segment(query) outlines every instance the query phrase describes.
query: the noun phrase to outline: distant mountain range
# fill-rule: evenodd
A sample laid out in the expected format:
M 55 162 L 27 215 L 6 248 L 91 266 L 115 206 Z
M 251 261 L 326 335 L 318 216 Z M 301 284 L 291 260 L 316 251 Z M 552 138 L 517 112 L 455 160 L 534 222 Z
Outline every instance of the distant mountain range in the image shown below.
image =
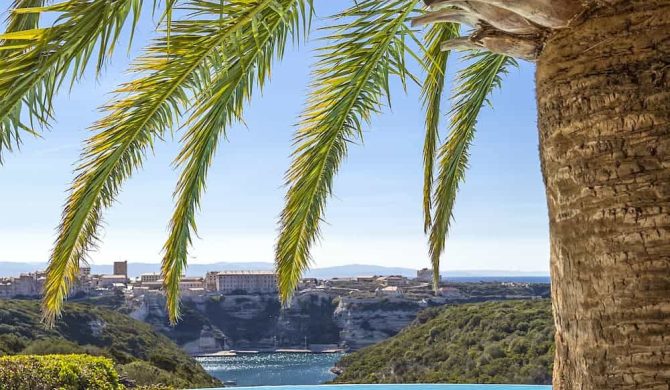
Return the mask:
M 408 277 L 416 277 L 416 269 L 399 267 L 388 267 L 373 265 L 351 264 L 339 266 L 317 268 L 307 271 L 306 276 L 324 279 L 338 277 L 351 277 L 369 275 L 400 275 Z M 538 272 L 506 271 L 502 270 L 467 270 L 465 271 L 455 271 L 443 272 L 442 276 L 450 280 L 470 281 L 485 280 L 509 280 L 548 281 L 548 273 Z M 270 270 L 274 267 L 273 263 L 265 262 L 218 262 L 207 264 L 192 264 L 188 267 L 187 276 L 202 276 L 209 271 L 232 270 Z M 15 276 L 22 272 L 32 272 L 36 270 L 42 270 L 46 268 L 46 263 L 34 263 L 0 262 L 0 277 Z M 138 263 L 128 262 L 129 277 L 136 277 L 143 273 L 159 272 L 161 266 L 156 263 Z M 91 264 L 93 274 L 112 274 L 112 264 Z

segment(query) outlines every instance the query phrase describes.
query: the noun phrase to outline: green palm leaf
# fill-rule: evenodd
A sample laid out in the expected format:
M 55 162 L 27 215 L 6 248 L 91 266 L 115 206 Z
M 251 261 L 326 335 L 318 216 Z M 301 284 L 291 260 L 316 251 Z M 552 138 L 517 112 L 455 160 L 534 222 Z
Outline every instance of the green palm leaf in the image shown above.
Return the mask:
M 434 278 L 434 287 L 438 286 L 440 257 L 443 252 L 451 221 L 454 203 L 459 185 L 463 179 L 467 167 L 469 155 L 468 150 L 474 136 L 476 121 L 482 106 L 488 102 L 488 97 L 492 90 L 500 86 L 502 75 L 506 73 L 509 66 L 516 66 L 516 62 L 513 58 L 502 55 L 487 53 L 471 54 L 466 59 L 474 62 L 459 72 L 457 79 L 458 83 L 453 95 L 454 104 L 451 110 L 450 131 L 448 137 L 439 150 L 439 171 L 434 196 L 435 212 L 429 238 L 429 246 Z
M 422 88 L 423 103 L 426 110 L 426 119 L 425 124 L 426 130 L 423 155 L 424 161 L 423 207 L 424 213 L 424 232 L 428 232 L 432 223 L 432 189 L 436 148 L 439 141 L 439 128 L 441 112 L 441 106 L 446 74 L 447 64 L 450 52 L 441 50 L 441 43 L 459 36 L 459 25 L 452 23 L 440 23 L 432 26 L 425 37 L 427 51 L 425 54 L 423 63 L 426 70 L 426 76 Z
M 142 0 L 97 1 L 93 0 L 72 0 L 42 7 L 43 0 L 21 0 L 15 2 L 9 19 L 7 31 L 0 36 L 0 162 L 4 149 L 11 151 L 14 145 L 19 145 L 22 131 L 37 135 L 34 125 L 47 126 L 52 114 L 52 99 L 67 75 L 72 74 L 73 81 L 83 74 L 94 53 L 98 52 L 96 62 L 99 71 L 117 43 L 121 30 L 129 16 L 133 14 L 133 25 L 137 22 Z M 38 21 L 41 14 L 54 13 L 59 16 L 51 27 L 39 28 Z M 27 124 L 22 119 L 23 114 L 30 118 Z
M 15 13 L 10 13 L 6 22 L 7 27 L 5 31 L 8 33 L 38 28 L 39 17 L 35 14 Z M 18 144 L 20 140 L 19 126 L 3 126 L 0 121 L 0 163 L 2 163 L 2 150 L 5 149 L 11 150 L 14 144 Z M 43 0 L 15 0 L 10 7 L 11 11 L 12 9 L 39 7 L 43 5 Z M 20 41 L 6 39 L 0 42 L 0 47 L 5 48 L 0 51 L 0 61 L 9 56 L 11 52 L 8 48 L 15 47 Z M 15 119 L 19 116 L 14 114 Z
M 301 15 L 306 16 L 305 2 L 293 0 L 281 0 L 276 2 L 275 6 L 266 8 L 249 24 L 240 32 L 238 40 L 232 41 L 230 46 L 224 50 L 227 57 L 224 62 L 230 64 L 215 75 L 209 88 L 197 98 L 193 112 L 189 122 L 190 127 L 182 139 L 184 146 L 176 160 L 177 165 L 183 168 L 175 191 L 176 205 L 170 224 L 170 235 L 164 247 L 165 254 L 163 259 L 162 270 L 167 298 L 167 305 L 170 321 L 175 324 L 179 317 L 179 281 L 187 264 L 187 255 L 193 234 L 197 234 L 195 219 L 195 214 L 199 207 L 201 194 L 204 190 L 208 168 L 212 162 L 219 140 L 231 122 L 241 117 L 244 103 L 251 97 L 253 86 L 257 84 L 262 86 L 269 76 L 273 59 L 282 56 L 289 36 L 295 37 L 300 27 Z
M 39 19 L 39 15 L 34 13 L 24 13 L 10 12 L 7 21 L 6 32 L 13 32 L 34 29 L 38 27 Z M 43 6 L 45 0 L 14 0 L 10 8 L 10 10 L 39 7 Z M 3 42 L 1 46 L 9 46 L 16 42 L 14 40 L 9 42 Z
M 368 121 L 371 114 L 379 111 L 381 98 L 389 95 L 389 77 L 395 74 L 404 78 L 407 74 L 404 60 L 407 49 L 404 38 L 412 33 L 405 23 L 414 10 L 419 0 L 397 0 L 382 2 L 375 0 L 363 0 L 335 17 L 343 22 L 330 28 L 329 43 L 319 51 L 319 61 L 313 73 L 315 79 L 306 109 L 301 118 L 300 127 L 295 138 L 296 149 L 293 154 L 293 162 L 286 175 L 288 189 L 285 206 L 280 219 L 280 232 L 276 249 L 276 263 L 280 295 L 283 302 L 288 303 L 304 270 L 308 268 L 310 261 L 310 247 L 318 236 L 320 223 L 327 198 L 331 194 L 333 178 L 347 152 L 348 143 L 360 138 L 363 122 Z
M 63 213 L 58 235 L 49 264 L 43 299 L 45 322 L 50 325 L 60 313 L 63 301 L 89 248 L 96 243 L 96 233 L 103 209 L 111 205 L 123 182 L 141 165 L 146 152 L 151 148 L 155 139 L 162 136 L 167 128 L 171 128 L 181 112 L 189 107 L 190 96 L 199 96 L 211 83 L 211 77 L 228 66 L 226 49 L 233 46 L 241 32 L 248 30 L 262 12 L 278 5 L 277 0 L 211 2 L 195 0 L 184 3 L 183 9 L 190 14 L 190 19 L 171 22 L 170 38 L 164 36 L 153 43 L 133 66 L 133 70 L 142 76 L 116 90 L 120 97 L 103 108 L 108 114 L 92 127 L 96 134 L 90 138 L 85 149 Z

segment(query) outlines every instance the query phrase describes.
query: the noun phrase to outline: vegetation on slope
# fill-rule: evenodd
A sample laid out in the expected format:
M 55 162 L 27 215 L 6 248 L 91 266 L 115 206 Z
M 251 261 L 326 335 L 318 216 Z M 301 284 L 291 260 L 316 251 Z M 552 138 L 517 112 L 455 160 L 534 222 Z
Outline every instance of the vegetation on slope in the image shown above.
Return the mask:
M 429 309 L 420 313 L 414 323 L 397 335 L 385 341 L 344 357 L 336 366 L 343 371 L 333 382 L 342 383 L 501 383 L 550 384 L 554 354 L 553 325 L 550 300 L 535 300 L 487 302 Z
M 220 383 L 205 372 L 202 367 L 167 338 L 154 332 L 150 326 L 124 315 L 99 307 L 80 304 L 67 304 L 62 317 L 51 330 L 42 325 L 39 301 L 0 300 L 0 355 L 11 354 L 37 355 L 54 354 L 87 354 L 108 357 L 113 360 L 120 375 L 133 381 L 138 385 L 163 384 L 180 388 L 213 386 Z
M 93 390 L 119 390 L 125 387 L 120 383 L 118 375 L 114 368 L 112 361 L 106 358 L 83 355 L 46 355 L 42 356 L 6 356 L 0 357 L 0 388 L 15 390 L 48 390 L 55 389 L 76 390 L 80 389 Z

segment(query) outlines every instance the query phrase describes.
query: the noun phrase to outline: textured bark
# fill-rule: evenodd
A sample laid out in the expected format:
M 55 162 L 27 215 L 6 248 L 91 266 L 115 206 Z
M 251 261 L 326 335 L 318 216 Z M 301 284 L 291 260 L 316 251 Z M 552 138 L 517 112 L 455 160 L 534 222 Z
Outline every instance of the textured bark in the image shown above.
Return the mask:
M 670 389 L 670 2 L 656 0 L 608 1 L 574 25 L 554 33 L 548 40 L 538 60 L 537 81 L 541 161 L 546 186 L 550 219 L 552 290 L 557 333 L 554 389 Z
M 442 46 L 442 50 L 465 49 L 486 50 L 491 52 L 534 61 L 542 49 L 545 41 L 552 31 L 568 27 L 578 22 L 581 15 L 594 5 L 580 0 L 424 0 L 429 12 L 412 20 L 414 25 L 433 23 L 464 23 L 474 27 L 467 37 L 460 37 L 446 41 Z M 600 0 L 609 2 L 614 0 Z

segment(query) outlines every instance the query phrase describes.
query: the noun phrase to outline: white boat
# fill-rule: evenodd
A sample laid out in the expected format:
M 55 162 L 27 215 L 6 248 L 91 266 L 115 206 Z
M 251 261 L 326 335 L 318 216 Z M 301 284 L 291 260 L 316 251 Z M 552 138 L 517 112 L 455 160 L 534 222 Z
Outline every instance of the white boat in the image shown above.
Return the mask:
M 206 356 L 215 357 L 232 357 L 237 356 L 237 353 L 234 351 L 224 350 L 222 351 L 216 352 L 208 355 Z

